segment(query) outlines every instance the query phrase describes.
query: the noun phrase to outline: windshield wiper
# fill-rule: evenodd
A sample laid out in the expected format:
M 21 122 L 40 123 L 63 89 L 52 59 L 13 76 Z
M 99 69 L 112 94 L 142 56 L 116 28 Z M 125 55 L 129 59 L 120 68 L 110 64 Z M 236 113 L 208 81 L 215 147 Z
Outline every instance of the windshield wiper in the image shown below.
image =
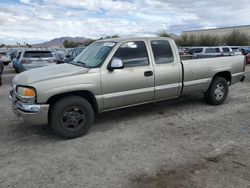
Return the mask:
M 71 63 L 75 65 L 80 66 L 87 68 L 91 68 L 85 63 L 80 61 L 72 61 Z

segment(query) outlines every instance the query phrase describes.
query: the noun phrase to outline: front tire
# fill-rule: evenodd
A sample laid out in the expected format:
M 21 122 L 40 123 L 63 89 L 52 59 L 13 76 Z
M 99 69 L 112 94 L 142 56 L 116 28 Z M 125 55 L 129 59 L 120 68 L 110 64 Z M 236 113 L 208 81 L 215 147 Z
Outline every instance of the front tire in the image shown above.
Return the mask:
M 87 133 L 93 123 L 94 119 L 94 112 L 92 107 L 90 103 L 85 99 L 81 97 L 77 96 L 70 96 L 61 99 L 53 105 L 50 111 L 50 126 L 54 133 L 58 135 L 60 137 L 67 139 L 71 139 L 79 137 Z
M 215 77 L 212 82 L 208 90 L 205 94 L 205 98 L 208 103 L 214 105 L 219 105 L 223 104 L 226 99 L 228 95 L 229 87 L 228 83 L 226 79 L 222 77 Z

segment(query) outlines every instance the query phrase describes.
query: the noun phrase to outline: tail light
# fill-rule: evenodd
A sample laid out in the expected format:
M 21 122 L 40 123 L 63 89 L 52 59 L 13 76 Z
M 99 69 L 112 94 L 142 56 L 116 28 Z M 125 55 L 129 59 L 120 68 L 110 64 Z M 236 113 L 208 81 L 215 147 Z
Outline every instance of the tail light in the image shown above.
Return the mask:
M 24 60 L 21 60 L 21 64 L 26 64 L 30 62 L 26 59 L 22 59 Z

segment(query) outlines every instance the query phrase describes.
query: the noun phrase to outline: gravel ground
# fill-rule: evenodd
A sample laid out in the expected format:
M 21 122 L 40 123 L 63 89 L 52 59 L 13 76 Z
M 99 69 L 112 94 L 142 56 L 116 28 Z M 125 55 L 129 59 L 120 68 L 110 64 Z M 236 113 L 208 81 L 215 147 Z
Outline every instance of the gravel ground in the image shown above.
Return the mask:
M 47 127 L 26 125 L 18 120 L 12 112 L 8 96 L 11 80 L 15 74 L 10 67 L 5 67 L 3 78 L 3 85 L 0 89 L 0 187 L 108 187 L 143 187 L 151 187 L 155 188 L 168 187 L 214 187 L 235 187 L 250 188 L 250 117 L 249 113 L 250 105 L 250 67 L 247 67 L 247 78 L 245 82 L 231 86 L 229 96 L 224 105 L 218 106 L 212 106 L 205 104 L 201 95 L 185 96 L 175 100 L 140 106 L 101 114 L 96 116 L 95 124 L 86 136 L 71 140 L 63 140 L 54 136 Z

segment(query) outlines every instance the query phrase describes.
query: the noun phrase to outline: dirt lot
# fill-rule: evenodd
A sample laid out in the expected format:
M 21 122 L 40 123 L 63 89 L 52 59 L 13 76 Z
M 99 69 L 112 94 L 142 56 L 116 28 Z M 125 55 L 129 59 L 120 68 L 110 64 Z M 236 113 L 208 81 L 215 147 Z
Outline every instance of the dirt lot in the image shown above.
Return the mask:
M 157 103 L 97 115 L 95 124 L 86 136 L 72 140 L 63 140 L 56 137 L 44 126 L 37 127 L 26 125 L 19 121 L 12 112 L 8 97 L 11 80 L 14 75 L 12 69 L 7 67 L 4 72 L 3 79 L 3 85 L 0 89 L 0 187 L 108 187 L 158 187 L 189 187 L 193 188 L 202 187 L 214 188 L 219 187 L 227 188 L 234 187 L 250 188 L 250 116 L 249 112 L 250 106 L 250 67 L 247 68 L 247 80 L 243 83 L 239 83 L 231 87 L 229 96 L 225 104 L 220 106 L 212 106 L 205 104 L 201 95 L 184 96 L 176 100 Z

